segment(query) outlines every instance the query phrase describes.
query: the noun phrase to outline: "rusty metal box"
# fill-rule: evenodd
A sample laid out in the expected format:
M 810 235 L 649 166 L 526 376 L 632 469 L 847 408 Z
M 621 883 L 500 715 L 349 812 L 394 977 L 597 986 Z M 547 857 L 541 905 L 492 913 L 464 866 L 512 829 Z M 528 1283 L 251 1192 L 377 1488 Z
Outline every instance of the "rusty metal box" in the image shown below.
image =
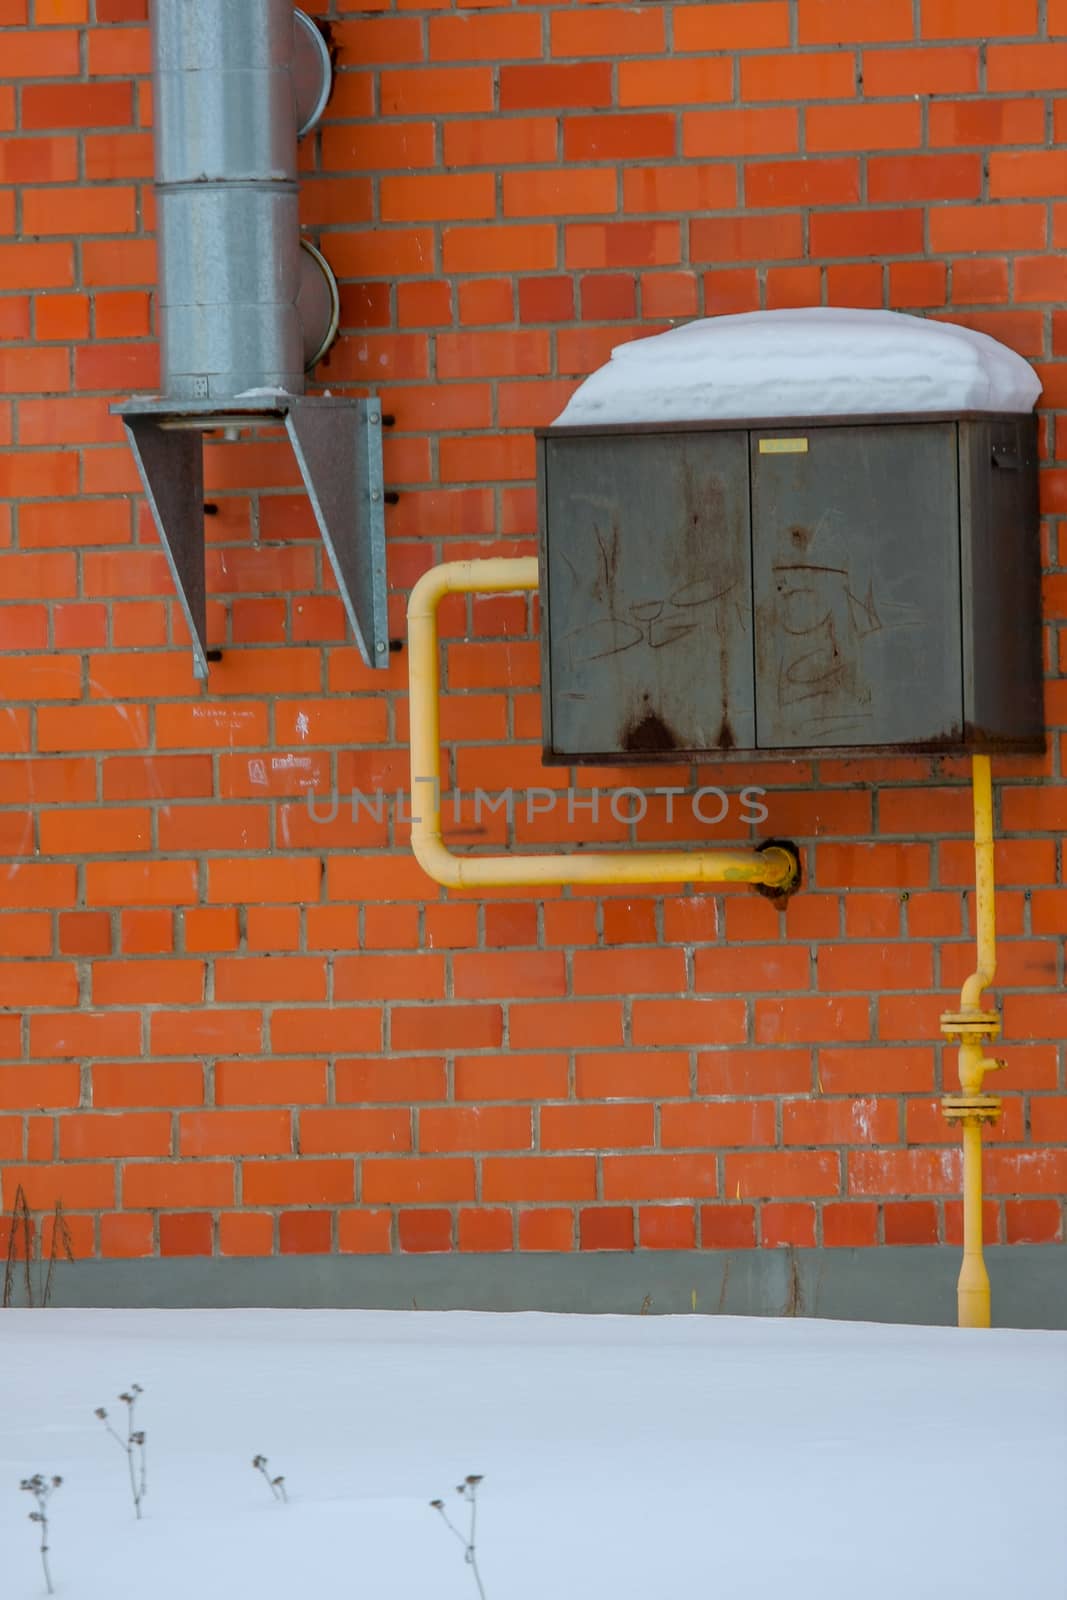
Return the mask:
M 1034 751 L 1043 748 L 1036 418 L 974 415 L 552 428 L 539 432 L 544 758 L 551 763 L 650 761 L 754 751 L 798 755 L 831 749 L 894 752 Z

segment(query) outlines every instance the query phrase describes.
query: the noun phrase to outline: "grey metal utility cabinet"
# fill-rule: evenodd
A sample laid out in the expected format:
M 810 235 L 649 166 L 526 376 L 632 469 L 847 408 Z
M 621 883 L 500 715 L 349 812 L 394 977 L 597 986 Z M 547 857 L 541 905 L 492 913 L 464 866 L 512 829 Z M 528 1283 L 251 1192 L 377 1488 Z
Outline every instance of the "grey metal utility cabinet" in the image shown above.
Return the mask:
M 545 761 L 552 763 L 676 761 L 682 757 L 746 753 L 1039 751 L 1043 748 L 1040 575 L 1035 416 L 971 414 L 555 427 L 538 432 Z

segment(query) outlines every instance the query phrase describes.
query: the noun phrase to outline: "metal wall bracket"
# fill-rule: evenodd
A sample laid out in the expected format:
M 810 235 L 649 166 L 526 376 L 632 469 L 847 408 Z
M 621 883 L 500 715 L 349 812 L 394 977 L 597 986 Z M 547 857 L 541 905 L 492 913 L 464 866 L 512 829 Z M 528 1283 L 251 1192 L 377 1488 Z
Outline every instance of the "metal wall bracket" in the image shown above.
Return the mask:
M 361 656 L 370 667 L 386 667 L 389 660 L 385 548 L 381 405 L 377 399 L 308 398 L 274 394 L 229 400 L 136 399 L 112 407 L 121 416 L 191 634 L 194 676 L 207 679 L 206 601 L 203 466 L 202 439 L 206 432 L 238 429 L 264 423 L 281 423 L 287 431 Z

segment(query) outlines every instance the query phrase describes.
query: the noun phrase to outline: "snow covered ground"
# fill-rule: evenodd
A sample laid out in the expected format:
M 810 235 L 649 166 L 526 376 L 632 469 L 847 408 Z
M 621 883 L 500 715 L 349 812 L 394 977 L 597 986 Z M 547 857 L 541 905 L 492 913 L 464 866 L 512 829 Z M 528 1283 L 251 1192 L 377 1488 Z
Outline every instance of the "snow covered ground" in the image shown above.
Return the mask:
M 17 1484 L 35 1471 L 64 1476 L 52 1503 L 52 1565 L 63 1600 L 214 1599 L 478 1600 L 462 1551 L 427 1502 L 443 1495 L 453 1517 L 463 1512 L 453 1488 L 467 1473 L 480 1473 L 477 1550 L 488 1600 L 733 1600 L 753 1596 L 862 1600 L 963 1596 L 1062 1600 L 1067 1591 L 1067 1335 L 715 1317 L 581 1317 L 411 1312 L 180 1312 L 36 1310 L 0 1312 L 0 1594 L 4 1600 L 33 1600 L 44 1591 L 29 1498 Z M 122 1423 L 117 1395 L 134 1381 L 144 1386 L 138 1416 L 147 1433 L 149 1489 L 143 1522 L 134 1519 L 124 1457 L 92 1412 L 103 1404 Z M 286 1478 L 291 1504 L 276 1504 L 250 1461 L 259 1452 Z

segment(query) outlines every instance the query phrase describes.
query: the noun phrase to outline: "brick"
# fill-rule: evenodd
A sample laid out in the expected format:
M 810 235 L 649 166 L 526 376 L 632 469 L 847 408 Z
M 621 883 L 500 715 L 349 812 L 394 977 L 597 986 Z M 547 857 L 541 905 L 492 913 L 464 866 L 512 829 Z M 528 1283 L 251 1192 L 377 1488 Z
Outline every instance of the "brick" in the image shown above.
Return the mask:
M 149 1214 L 126 1213 L 104 1215 L 100 1219 L 100 1255 L 106 1259 L 131 1259 L 148 1257 L 154 1253 L 153 1220 Z
M 508 1202 L 566 1200 L 574 1201 L 591 1200 L 596 1197 L 596 1160 L 591 1156 L 551 1156 L 488 1156 L 482 1163 L 482 1198 L 487 1201 Z
M 296 1160 L 274 1159 L 249 1160 L 242 1163 L 242 1192 L 245 1203 L 252 1205 L 303 1205 L 351 1203 L 354 1198 L 354 1168 L 352 1160 L 311 1160 L 302 1158 Z M 190 1170 L 195 1170 L 195 1164 L 190 1164 Z
M 1067 89 L 1067 42 L 1059 41 L 1045 44 L 991 44 L 987 46 L 987 87 L 992 93 L 1018 91 L 1032 94 L 1045 90 Z
M 330 1253 L 332 1239 L 332 1215 L 329 1211 L 312 1212 L 282 1212 L 279 1218 L 279 1248 L 282 1253 Z
M 21 1009 L 51 1006 L 72 1006 L 77 1004 L 78 996 L 77 970 L 72 963 L 57 961 L 0 961 L 0 1007 Z
M 998 35 L 1017 38 L 1037 33 L 1038 17 L 1037 0 L 923 0 L 921 12 L 921 33 L 923 38 L 967 38 L 983 42 Z
M 1057 1243 L 1062 1241 L 1063 1235 L 1060 1203 L 1056 1200 L 1023 1200 L 1019 1201 L 1008 1199 L 1005 1203 L 1005 1242 L 1010 1244 L 1017 1243 Z
M 761 1050 L 745 1046 L 735 1051 L 721 1050 L 699 1054 L 698 1059 L 697 1084 L 698 1092 L 703 1095 L 757 1095 L 810 1092 L 813 1082 L 813 1071 L 810 1051 L 801 1049 L 785 1049 Z
M 519 1249 L 526 1251 L 568 1251 L 574 1249 L 574 1215 L 570 1209 L 546 1207 L 541 1207 L 531 1210 L 519 1211 L 518 1225 Z
M 777 213 L 773 216 L 743 216 L 692 220 L 690 224 L 690 251 L 692 259 L 700 261 L 754 261 L 762 264 L 769 260 L 796 258 L 803 254 L 802 222 L 799 213 Z
M 1033 152 L 994 151 L 989 154 L 989 193 L 992 200 L 1025 198 L 1041 195 L 1060 196 L 1067 188 L 1067 153 L 1059 149 Z
M 1012 1151 L 988 1149 L 985 1156 L 986 1191 L 991 1196 L 1001 1194 L 1012 1196 L 1043 1195 L 1062 1197 L 1067 1177 L 1067 1150 L 1062 1149 Z
M 513 1221 L 511 1211 L 500 1209 L 465 1209 L 460 1211 L 458 1217 L 458 1242 L 460 1250 L 486 1252 L 510 1250 L 513 1246 Z
M 579 1214 L 579 1245 L 582 1250 L 615 1249 L 632 1250 L 634 1243 L 634 1210 L 628 1206 L 611 1207 L 599 1206 L 582 1210 Z
M 382 115 L 389 116 L 449 114 L 493 111 L 494 94 L 492 69 L 482 66 L 440 68 L 413 68 L 409 70 L 384 70 L 380 75 L 380 102 Z M 502 93 L 501 108 L 506 108 Z M 511 71 L 532 70 L 515 68 Z
M 715 157 L 723 159 L 793 152 L 799 148 L 799 116 L 797 110 L 787 107 L 766 107 L 758 110 L 736 109 L 686 112 L 682 119 L 682 143 L 684 155 L 688 157 Z
M 837 52 L 749 56 L 741 60 L 741 95 L 744 102 L 816 100 L 851 98 L 856 94 L 856 63 L 852 52 Z
M 789 6 L 782 0 L 742 0 L 742 3 L 725 6 L 721 4 L 701 4 L 679 7 L 674 16 L 674 48 L 681 51 L 724 51 L 773 48 L 790 44 Z
M 73 138 L 46 137 L 42 138 L 7 138 L 0 149 L 0 182 L 11 183 L 70 182 L 78 177 L 77 141 Z
M 867 1096 L 836 1100 L 791 1101 L 783 1106 L 783 1144 L 804 1146 L 862 1144 L 893 1144 L 898 1138 L 898 1116 L 896 1102 Z
M 459 220 L 492 217 L 496 211 L 495 180 L 491 174 L 470 174 L 438 173 L 420 175 L 383 177 L 380 181 L 380 214 L 383 221 Z
M 755 1208 L 751 1205 L 731 1204 L 700 1207 L 700 1222 L 703 1247 L 709 1249 L 747 1249 L 755 1246 Z
M 194 862 L 168 861 L 125 861 L 89 862 L 85 868 L 86 902 L 90 905 L 118 906 L 125 905 L 168 905 L 194 902 L 197 898 L 196 869 Z
M 911 0 L 880 0 L 874 6 L 857 6 L 850 0 L 798 0 L 798 42 L 802 45 L 831 45 L 861 43 L 880 43 L 912 39 L 914 24 Z
M 778 162 L 747 165 L 745 171 L 745 195 L 748 206 L 775 207 L 856 203 L 860 199 L 858 159 L 823 161 L 806 159 L 793 162 Z
M 208 900 L 217 903 L 275 903 L 318 901 L 322 878 L 322 867 L 318 860 L 296 857 L 277 857 L 257 862 L 251 880 L 247 861 L 240 858 L 211 860 L 208 865 Z
M 696 1242 L 696 1215 L 694 1207 L 678 1204 L 642 1206 L 638 1208 L 639 1241 L 642 1248 L 679 1249 L 693 1249 Z
M 432 61 L 486 61 L 497 63 L 510 60 L 539 59 L 542 53 L 540 17 L 536 15 L 486 13 L 488 14 L 434 17 L 429 20 L 429 54 Z
M 809 1204 L 787 1203 L 770 1203 L 760 1207 L 760 1221 L 761 1241 L 763 1248 L 810 1247 L 816 1243 L 816 1216 L 814 1206 Z
M 502 185 L 504 217 L 579 215 L 615 212 L 617 179 L 613 170 L 593 167 L 585 168 L 552 169 L 504 173 Z M 540 260 L 522 264 L 536 267 L 552 265 L 554 261 Z
M 418 1148 L 428 1154 L 462 1153 L 504 1149 L 527 1150 L 533 1147 L 531 1109 L 524 1107 L 496 1106 L 479 1107 L 424 1108 L 420 1111 L 418 1122 Z
M 924 247 L 924 213 L 920 208 L 861 212 L 817 212 L 811 219 L 810 235 L 812 252 L 820 256 L 858 257 L 920 254 Z
M 52 29 L 47 35 L 36 29 L 21 30 L 7 26 L 4 35 L 4 77 L 13 79 L 76 77 L 80 69 L 79 33 L 72 29 Z
M 505 1056 L 457 1057 L 454 1067 L 456 1101 L 539 1101 L 565 1098 L 568 1092 L 567 1057 L 562 1054 L 509 1054 Z M 424 1098 L 443 1098 L 442 1092 Z
M 132 187 L 108 186 L 72 187 L 24 188 L 22 192 L 23 224 L 27 232 L 42 236 L 61 234 L 100 234 L 132 232 L 136 226 L 136 194 Z M 81 387 L 104 387 L 103 384 L 82 384 Z
M 171 1154 L 171 1117 L 165 1112 L 128 1111 L 101 1115 L 83 1112 L 59 1120 L 59 1155 L 62 1160 L 81 1160 L 108 1157 L 147 1156 L 166 1156 Z
M 32 1211 L 53 1211 L 57 1203 L 62 1205 L 65 1212 L 113 1208 L 115 1192 L 114 1165 L 109 1163 L 65 1162 L 56 1166 L 42 1164 L 28 1166 L 9 1164 L 0 1168 L 0 1201 L 6 1211 L 11 1209 L 19 1185 L 23 1188 Z
M 123 1204 L 127 1207 L 171 1208 L 185 1206 L 231 1206 L 234 1202 L 234 1168 L 230 1162 L 193 1162 L 189 1161 L 163 1163 L 145 1161 L 126 1165 L 122 1171 Z
M 654 1144 L 654 1125 L 653 1108 L 650 1104 L 608 1105 L 543 1106 L 540 1116 L 540 1143 L 543 1150 L 582 1150 L 649 1148 Z
M 417 1006 L 393 1008 L 389 1032 L 394 1050 L 422 1052 L 437 1049 L 463 1049 L 500 1046 L 502 1036 L 502 1014 L 499 1005 L 444 1005 L 431 1010 Z
M 810 954 L 802 947 L 745 947 L 725 948 L 716 946 L 699 950 L 694 957 L 694 988 L 704 993 L 723 994 L 739 994 L 751 991 L 773 990 L 778 993 L 810 989 Z
M 569 162 L 586 161 L 650 159 L 673 156 L 675 145 L 675 121 L 672 116 L 660 113 L 632 113 L 626 114 L 566 117 L 563 122 L 564 157 Z
M 641 56 L 662 51 L 666 43 L 664 12 L 655 9 L 598 7 L 557 11 L 550 15 L 550 46 L 553 57 Z
M 1043 142 L 1045 107 L 1037 97 L 1024 99 L 934 100 L 928 107 L 929 142 L 932 147 L 957 145 L 994 148 L 1015 144 L 1039 144 Z
M 840 1190 L 838 1156 L 830 1152 L 797 1152 L 770 1151 L 755 1154 L 749 1153 L 726 1154 L 725 1161 L 724 1193 L 732 1197 L 813 1197 L 837 1194 Z
M 920 200 L 979 199 L 982 187 L 981 158 L 976 154 L 948 156 L 915 156 L 872 159 L 868 162 L 868 196 L 874 202 L 893 202 Z
M 444 270 L 451 272 L 478 271 L 540 270 L 553 269 L 558 263 L 557 229 L 549 223 L 505 226 L 494 228 L 451 228 L 443 230 L 442 248 Z
M 665 1148 L 698 1148 L 705 1149 L 774 1144 L 776 1135 L 774 1104 L 770 1102 L 731 1102 L 717 1101 L 706 1103 L 675 1104 L 662 1106 L 660 1116 L 660 1141 Z
M 388 1211 L 356 1210 L 338 1211 L 338 1248 L 343 1253 L 388 1253 L 391 1246 L 391 1215 Z
M 179 1153 L 184 1157 L 195 1157 L 231 1155 L 288 1155 L 292 1150 L 291 1113 L 287 1110 L 212 1110 L 182 1112 L 179 1118 Z
M 918 261 L 889 263 L 889 306 L 897 308 L 924 307 L 941 307 L 944 303 L 946 292 L 946 268 L 943 262 Z
M 848 1193 L 861 1195 L 912 1195 L 957 1193 L 960 1185 L 960 1155 L 957 1148 L 939 1150 L 853 1151 L 848 1154 Z
M 680 950 L 639 951 L 627 952 L 605 950 L 578 952 L 573 959 L 574 993 L 610 995 L 619 993 L 640 994 L 683 993 L 687 986 L 684 952 Z
M 475 1196 L 475 1169 L 473 1160 L 455 1157 L 409 1157 L 401 1160 L 366 1157 L 362 1163 L 362 1199 L 370 1203 L 449 1203 L 473 1200 Z M 485 1199 L 497 1198 L 483 1185 Z
M 522 165 L 555 161 L 558 153 L 558 123 L 553 117 L 497 117 L 465 121 L 451 120 L 444 125 L 444 158 L 448 167 Z
M 662 1199 L 667 1200 L 711 1197 L 718 1193 L 715 1155 L 709 1154 L 668 1154 L 606 1156 L 602 1158 L 604 1198 L 633 1201 Z
M 612 103 L 612 68 L 608 61 L 568 65 L 546 64 L 531 66 L 501 66 L 499 70 L 500 109 L 504 111 L 541 109 L 606 107 Z M 492 110 L 491 103 L 474 109 Z
M 36 1061 L 32 1064 L 0 1065 L 0 1105 L 4 1110 L 24 1112 L 42 1111 L 46 1108 L 76 1108 L 80 1102 L 80 1069 L 76 1063 Z
M 163 960 L 97 961 L 92 970 L 92 988 L 93 1004 L 100 1006 L 154 1004 L 199 1004 L 204 998 L 204 965 L 198 961 L 171 958 Z
M 412 1148 L 410 1111 L 401 1108 L 383 1109 L 336 1110 L 330 1109 L 302 1111 L 300 1119 L 300 1150 L 302 1154 L 360 1153 L 371 1151 L 389 1153 L 408 1151 Z
M 157 1012 L 152 1015 L 149 1030 L 152 1054 L 165 1056 L 255 1054 L 262 1049 L 262 1016 L 258 1010 L 235 1011 L 213 1008 L 209 1010 Z
M 92 1104 L 97 1109 L 136 1109 L 152 1107 L 193 1106 L 202 1104 L 204 1096 L 203 1069 L 198 1062 L 143 1061 L 123 1062 L 95 1062 L 92 1068 Z
M 452 1249 L 453 1226 L 451 1213 L 446 1210 L 421 1209 L 400 1212 L 398 1218 L 398 1239 L 401 1252 L 444 1252 Z
M 728 101 L 733 97 L 733 76 L 731 63 L 725 59 L 706 57 L 693 60 L 623 60 L 618 63 L 618 106 L 623 107 L 656 107 L 681 105 L 704 106 L 710 103 Z M 687 12 L 680 9 L 675 18 L 676 33 Z
M 38 348 L 34 349 L 20 348 L 0 349 L 0 393 L 18 394 L 24 392 L 35 393 L 66 390 L 70 386 L 68 353 L 62 348 Z
M 885 49 L 865 52 L 863 57 L 864 93 L 869 98 L 970 93 L 979 88 L 979 52 L 977 47 L 956 47 Z

